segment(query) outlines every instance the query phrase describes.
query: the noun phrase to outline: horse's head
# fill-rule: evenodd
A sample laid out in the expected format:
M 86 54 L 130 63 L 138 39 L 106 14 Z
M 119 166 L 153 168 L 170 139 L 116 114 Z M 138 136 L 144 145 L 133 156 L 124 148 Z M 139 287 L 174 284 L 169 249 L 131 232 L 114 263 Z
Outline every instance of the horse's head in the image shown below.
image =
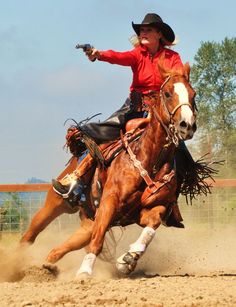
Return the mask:
M 192 138 L 197 128 L 196 123 L 196 112 L 194 99 L 195 93 L 189 82 L 189 77 L 190 69 L 189 64 L 185 64 L 183 68 L 177 71 L 173 71 L 165 72 L 164 78 L 165 78 L 160 90 L 161 116 L 165 125 L 170 129 L 174 130 L 175 135 L 181 140 L 186 140 Z

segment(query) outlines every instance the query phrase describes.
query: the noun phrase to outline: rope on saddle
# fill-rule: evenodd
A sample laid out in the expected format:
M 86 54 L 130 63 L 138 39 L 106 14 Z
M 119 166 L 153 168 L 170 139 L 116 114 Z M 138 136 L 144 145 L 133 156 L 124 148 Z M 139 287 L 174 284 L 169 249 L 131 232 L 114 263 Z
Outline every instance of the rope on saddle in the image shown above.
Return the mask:
M 89 121 L 96 116 L 100 115 L 102 113 L 99 113 L 83 120 L 78 123 L 73 119 L 67 119 L 64 124 L 65 125 L 68 120 L 72 120 L 75 124 L 68 128 L 66 138 L 66 143 L 63 147 L 69 148 L 70 152 L 75 156 L 81 156 L 81 155 L 84 151 L 88 149 L 92 157 L 99 161 L 101 165 L 104 165 L 104 158 L 101 151 L 99 147 L 93 139 L 83 131 L 83 125 L 87 123 Z
M 85 118 L 87 119 L 82 120 L 79 122 L 78 122 L 75 120 L 71 118 L 67 119 L 64 123 L 64 127 L 66 123 L 70 120 L 74 122 L 76 124 L 71 127 L 74 127 L 81 128 L 83 125 L 87 123 L 92 119 L 97 116 L 102 114 L 103 113 L 98 113 L 90 117 Z

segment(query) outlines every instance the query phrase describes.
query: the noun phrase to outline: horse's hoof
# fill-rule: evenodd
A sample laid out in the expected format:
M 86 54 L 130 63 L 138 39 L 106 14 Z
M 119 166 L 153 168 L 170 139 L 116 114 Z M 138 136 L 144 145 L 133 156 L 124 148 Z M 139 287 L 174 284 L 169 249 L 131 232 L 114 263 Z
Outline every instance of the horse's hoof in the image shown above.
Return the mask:
M 129 265 L 127 264 L 125 264 L 119 263 L 117 261 L 116 266 L 119 272 L 125 275 L 129 275 L 132 271 Z
M 58 267 L 54 264 L 47 262 L 43 264 L 42 267 L 47 270 L 51 273 L 56 276 L 59 275 L 59 271 Z
M 117 259 L 116 266 L 119 272 L 120 272 L 123 274 L 127 275 L 134 271 L 135 267 L 136 267 L 138 258 L 139 258 L 137 254 L 132 254 L 128 252 L 128 253 L 123 254 L 122 256 Z

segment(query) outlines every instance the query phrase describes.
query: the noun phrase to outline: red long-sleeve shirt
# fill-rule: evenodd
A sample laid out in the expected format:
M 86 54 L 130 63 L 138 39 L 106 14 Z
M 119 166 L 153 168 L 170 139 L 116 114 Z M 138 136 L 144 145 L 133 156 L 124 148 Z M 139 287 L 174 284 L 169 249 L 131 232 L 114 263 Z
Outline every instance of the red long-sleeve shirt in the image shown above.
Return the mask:
M 164 61 L 164 68 L 170 69 L 173 68 L 179 68 L 183 66 L 181 59 L 178 53 L 170 49 L 164 48 L 162 47 L 152 58 L 145 46 L 140 45 L 132 50 L 124 52 L 118 52 L 111 50 L 101 51 L 99 60 L 107 62 L 124 66 L 130 66 L 133 72 L 133 79 L 132 83 L 130 87 L 130 91 L 135 91 L 145 93 L 150 90 L 154 90 L 159 91 L 161 85 L 163 81 L 158 70 L 157 62 L 161 55 L 165 52 Z

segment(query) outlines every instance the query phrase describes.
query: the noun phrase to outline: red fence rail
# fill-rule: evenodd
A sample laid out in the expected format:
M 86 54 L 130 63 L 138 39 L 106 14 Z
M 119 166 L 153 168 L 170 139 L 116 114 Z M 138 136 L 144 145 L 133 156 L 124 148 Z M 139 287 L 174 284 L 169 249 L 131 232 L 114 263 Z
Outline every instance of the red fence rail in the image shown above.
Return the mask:
M 194 223 L 204 225 L 211 228 L 218 227 L 231 224 L 236 225 L 236 179 L 217 179 L 213 182 L 209 182 L 213 187 L 212 192 L 206 196 L 202 195 L 193 200 L 193 206 L 186 206 L 186 201 L 183 196 L 179 201 L 180 207 L 186 224 Z M 0 230 L 2 226 L 0 233 L 23 232 L 27 227 L 29 222 L 40 207 L 42 207 L 45 200 L 45 194 L 36 192 L 47 192 L 51 185 L 50 183 L 33 184 L 4 184 L 0 185 L 0 193 L 31 192 L 26 199 L 24 198 L 17 211 L 20 216 L 20 220 L 15 222 L 15 211 L 9 211 L 6 215 L 2 216 L 3 222 L 0 221 Z M 74 228 L 78 227 L 78 214 L 73 215 L 59 217 L 52 223 L 51 227 L 59 227 L 59 229 Z M 4 195 L 2 205 L 6 204 L 14 207 L 18 205 L 10 195 Z M 27 210 L 28 219 L 22 223 L 22 217 L 24 217 Z
M 0 185 L 0 192 L 39 192 L 48 191 L 48 190 L 51 185 L 48 183 L 41 183 L 39 184 L 6 184 Z
M 48 183 L 42 183 L 38 184 L 4 184 L 0 185 L 0 192 L 36 192 L 47 191 L 51 185 Z M 210 184 L 214 187 L 236 187 L 236 179 L 217 179 L 214 181 L 209 181 Z

